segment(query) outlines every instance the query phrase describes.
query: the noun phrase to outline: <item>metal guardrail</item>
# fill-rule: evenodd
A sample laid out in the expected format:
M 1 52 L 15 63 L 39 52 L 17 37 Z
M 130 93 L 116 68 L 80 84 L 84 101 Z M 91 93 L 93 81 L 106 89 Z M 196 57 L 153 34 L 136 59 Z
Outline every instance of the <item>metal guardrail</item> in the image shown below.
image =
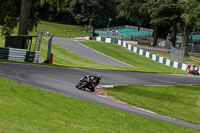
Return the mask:
M 29 62 L 37 63 L 39 62 L 40 54 L 40 52 L 39 51 L 31 52 L 25 49 L 8 48 L 6 48 L 0 47 L 0 59 L 5 59 L 13 61 Z

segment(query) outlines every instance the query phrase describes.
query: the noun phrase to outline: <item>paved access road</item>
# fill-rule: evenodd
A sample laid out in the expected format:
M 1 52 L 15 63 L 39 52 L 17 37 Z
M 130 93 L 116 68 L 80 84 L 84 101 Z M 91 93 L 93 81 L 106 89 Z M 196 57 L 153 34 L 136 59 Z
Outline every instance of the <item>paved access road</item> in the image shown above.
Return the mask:
M 196 84 L 200 84 L 200 76 L 184 75 L 173 75 L 161 74 L 145 73 L 131 72 L 99 70 L 77 69 L 68 68 L 60 67 L 54 67 L 35 65 L 30 65 L 10 63 L 0 63 L 0 77 L 3 77 L 7 79 L 16 81 L 30 85 L 46 90 L 62 94 L 63 95 L 90 102 L 99 104 L 114 108 L 135 114 L 137 114 L 155 119 L 172 123 L 179 125 L 196 129 L 200 129 L 200 125 L 197 125 L 166 117 L 162 116 L 130 106 L 112 101 L 108 100 L 93 93 L 79 90 L 75 88 L 75 86 L 79 79 L 85 75 L 95 75 L 99 74 L 103 76 L 101 84 L 105 85 L 122 84 L 151 85 L 167 85 Z
M 99 52 L 92 49 L 86 46 L 74 41 L 62 38 L 53 38 L 53 43 L 54 43 L 72 52 L 76 54 L 92 61 L 97 62 L 103 64 L 117 66 L 121 66 L 134 67 L 130 65 L 122 62 L 118 60 L 112 58 Z

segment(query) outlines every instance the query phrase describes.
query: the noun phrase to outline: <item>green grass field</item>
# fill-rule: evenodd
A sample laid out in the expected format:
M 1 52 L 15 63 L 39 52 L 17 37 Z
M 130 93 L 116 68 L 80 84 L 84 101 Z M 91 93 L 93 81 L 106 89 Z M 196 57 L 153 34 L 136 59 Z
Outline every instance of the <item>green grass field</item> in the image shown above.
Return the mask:
M 87 59 L 77 55 L 57 45 L 53 44 L 52 47 L 52 53 L 54 53 L 54 65 L 64 66 L 71 67 L 81 68 L 96 69 L 113 70 L 120 70 L 129 71 L 133 71 L 133 68 L 128 67 L 114 66 L 109 65 L 105 65 L 91 61 Z M 47 53 L 47 49 L 48 41 L 44 39 L 43 38 L 43 42 L 41 46 L 41 58 L 46 59 Z
M 189 133 L 198 132 L 200 131 L 190 129 L 159 121 L 139 116 L 98 105 L 85 102 L 66 97 L 61 95 L 45 91 L 32 87 L 9 81 L 0 79 L 0 133 L 15 132 L 89 132 L 94 133 L 109 132 L 113 133 L 117 132 L 144 133 L 154 132 L 173 133 Z M 190 88 L 184 87 L 164 87 L 125 86 L 121 86 L 108 90 L 108 94 L 112 95 L 121 100 L 137 106 L 157 112 L 161 114 L 166 115 L 194 123 L 200 123 L 199 118 L 200 110 L 199 97 L 200 93 L 197 88 L 200 88 L 198 85 Z M 185 72 L 175 68 L 169 67 L 133 53 L 126 49 L 115 44 L 110 44 L 92 41 L 82 41 L 83 44 L 99 51 L 112 57 L 127 63 L 136 67 L 137 68 L 117 67 L 107 65 L 103 65 L 86 59 L 75 54 L 54 44 L 52 50 L 54 54 L 54 65 L 83 68 L 115 70 L 134 71 L 164 73 L 179 73 L 186 74 Z M 56 37 L 71 38 L 78 36 L 85 36 L 84 28 L 79 26 L 74 26 L 64 25 L 46 22 L 41 22 L 38 28 L 48 29 L 51 35 L 54 32 Z M 47 41 L 43 39 L 41 47 L 41 58 L 46 59 L 47 49 Z M 4 38 L 0 37 L 0 46 L 4 46 Z M 34 31 L 31 35 L 37 35 Z
M 114 88 L 110 88 L 106 89 L 109 95 L 114 96 L 115 98 L 130 104 L 149 110 L 156 112 L 160 114 L 187 121 L 194 123 L 200 124 L 200 86 L 138 86 L 130 85 L 128 86 L 115 86 Z
M 105 65 L 98 63 L 94 62 L 79 56 L 63 48 L 56 45 L 53 45 L 52 47 L 52 51 L 54 54 L 54 65 L 63 66 L 80 68 L 97 69 L 116 70 L 132 71 L 133 69 L 128 67 L 124 67 L 116 66 L 114 67 L 110 65 Z M 48 29 L 48 30 L 52 35 L 54 33 L 56 37 L 70 38 L 80 36 L 84 36 L 87 34 L 83 32 L 84 28 L 80 26 L 75 26 L 58 24 L 54 23 L 44 22 L 42 21 L 40 25 L 38 26 L 38 30 L 42 28 L 44 29 Z M 41 58 L 45 60 L 46 60 L 47 57 L 47 53 L 48 41 L 44 39 L 43 38 L 40 51 L 41 53 Z M 4 47 L 5 41 L 6 40 L 2 37 L 0 37 L 0 46 Z M 34 35 L 38 34 L 35 32 L 30 33 L 33 35 Z M 33 44 L 34 44 L 36 39 L 34 37 L 33 40 Z M 16 29 L 14 33 L 15 34 L 17 34 Z M 0 60 L 1 61 L 7 61 L 5 60 Z
M 37 30 L 42 29 L 47 29 L 49 31 L 50 35 L 55 34 L 56 37 L 68 38 L 72 38 L 80 36 L 87 36 L 88 34 L 83 31 L 85 30 L 83 26 L 68 25 L 53 23 L 42 21 L 40 21 L 42 22 L 38 25 Z M 34 35 L 38 34 L 35 32 L 30 33 L 33 35 Z
M 164 122 L 135 115 L 103 106 L 69 98 L 58 94 L 45 91 L 32 87 L 25 85 L 20 84 L 12 81 L 5 80 L 0 78 L 0 82 L 1 86 L 0 91 L 0 133 L 20 133 L 24 132 L 33 133 L 37 132 L 46 133 L 52 132 L 57 133 L 57 132 L 62 133 L 78 133 L 82 132 L 95 133 L 104 133 L 102 132 L 111 133 L 161 133 L 197 133 L 200 131 L 171 124 Z
M 40 29 L 45 29 L 49 31 L 50 33 L 50 35 L 55 34 L 56 37 L 69 38 L 73 38 L 79 36 L 85 36 L 89 34 L 86 33 L 82 31 L 84 31 L 84 27 L 82 26 L 70 25 L 66 25 L 54 23 L 49 22 L 41 21 L 38 26 L 36 31 L 31 32 L 30 35 L 37 35 L 37 31 Z M 0 34 L 0 46 L 4 46 L 5 42 L 4 36 L 3 38 Z M 16 29 L 15 27 L 14 32 L 12 35 L 17 35 L 17 27 Z M 35 41 L 32 42 L 35 43 Z
M 176 72 L 178 74 L 186 74 L 186 72 L 170 67 L 167 66 L 151 60 L 136 54 L 126 49 L 121 47 L 114 44 L 108 44 L 100 42 L 90 41 L 82 41 L 81 43 L 99 51 L 110 56 L 128 64 L 135 66 L 136 68 L 121 67 L 117 66 L 113 66 L 105 65 L 90 61 L 62 48 L 58 46 L 54 45 L 52 49 L 52 50 L 54 54 L 54 64 L 57 65 L 72 67 L 86 68 L 93 69 L 98 69 L 115 70 L 134 71 L 145 72 L 166 73 L 172 73 Z M 47 29 L 50 33 L 50 35 L 54 33 L 56 37 L 70 38 L 78 36 L 83 36 L 86 34 L 83 32 L 84 28 L 80 26 L 74 26 L 51 23 L 42 21 L 39 25 L 37 29 L 42 29 L 40 28 Z M 47 44 L 49 44 L 43 38 L 41 49 L 41 58 L 46 59 Z M 2 42 L 5 40 L 1 36 L 0 41 L 0 46 L 4 45 Z M 36 32 L 32 32 L 31 35 L 36 35 Z M 34 40 L 33 43 L 35 42 Z M 145 67 L 148 66 L 150 67 Z
M 172 73 L 176 72 L 177 73 L 186 74 L 186 72 L 182 71 L 183 70 L 173 68 L 157 62 L 155 61 L 153 61 L 147 58 L 134 53 L 131 51 L 127 49 L 122 47 L 115 44 L 110 44 L 101 42 L 91 41 L 83 41 L 81 43 L 87 46 L 103 53 L 121 61 L 136 67 L 134 70 L 135 71 L 147 72 L 164 73 Z
M 194 64 L 199 67 L 200 67 L 200 62 L 192 60 L 191 60 L 189 56 L 185 55 L 183 63 L 188 64 Z M 170 58 L 170 53 L 162 52 L 153 52 L 152 50 L 152 53 L 165 58 L 168 59 Z

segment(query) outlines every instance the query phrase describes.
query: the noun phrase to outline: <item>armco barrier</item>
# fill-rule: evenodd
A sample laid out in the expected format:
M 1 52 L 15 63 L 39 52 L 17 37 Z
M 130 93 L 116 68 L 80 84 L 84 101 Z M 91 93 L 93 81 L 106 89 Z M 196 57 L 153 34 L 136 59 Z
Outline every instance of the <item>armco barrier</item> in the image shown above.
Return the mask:
M 156 55 L 149 52 L 136 47 L 127 43 L 126 42 L 126 41 L 114 39 L 114 38 L 97 37 L 93 37 L 92 40 L 100 41 L 108 43 L 115 43 L 123 47 L 128 49 L 133 52 L 145 57 L 158 62 L 166 65 L 169 66 L 180 69 L 184 71 L 186 71 L 187 67 L 187 65 L 185 64 L 174 61 L 167 59 L 164 58 Z
M 6 48 L 0 47 L 0 59 L 5 59 L 13 61 L 29 62 L 38 63 L 39 61 L 40 56 L 40 52 L 38 51 L 35 52 L 31 52 L 25 49 L 10 48 Z

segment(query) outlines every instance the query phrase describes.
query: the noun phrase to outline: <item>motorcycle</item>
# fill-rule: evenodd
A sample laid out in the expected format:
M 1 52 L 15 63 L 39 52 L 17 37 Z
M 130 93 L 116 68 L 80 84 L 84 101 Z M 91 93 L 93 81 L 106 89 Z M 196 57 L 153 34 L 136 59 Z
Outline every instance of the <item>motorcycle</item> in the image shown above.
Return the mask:
M 91 78 L 86 76 L 82 78 L 81 78 L 76 86 L 76 88 L 86 90 L 87 87 L 91 92 L 92 92 L 96 91 L 95 90 L 94 78 Z
M 199 75 L 199 68 L 194 65 L 192 65 L 188 64 L 187 67 L 187 72 L 195 75 Z

